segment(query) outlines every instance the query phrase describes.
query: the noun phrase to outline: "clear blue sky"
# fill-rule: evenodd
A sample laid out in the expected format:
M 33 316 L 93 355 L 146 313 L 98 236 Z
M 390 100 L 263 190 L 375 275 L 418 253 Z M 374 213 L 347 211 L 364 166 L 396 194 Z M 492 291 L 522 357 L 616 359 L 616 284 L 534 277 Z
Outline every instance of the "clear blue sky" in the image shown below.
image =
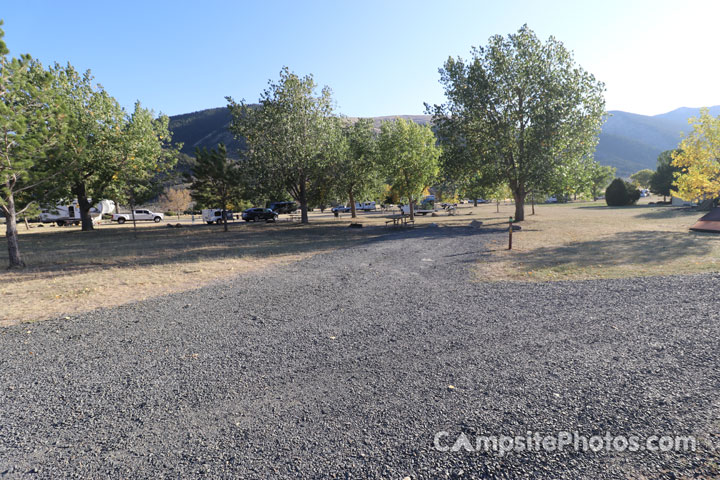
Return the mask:
M 297 1 L 143 0 L 108 1 L 4 0 L 0 13 L 11 54 L 30 53 L 44 63 L 69 62 L 81 70 L 90 69 L 99 83 L 128 108 L 138 99 L 147 107 L 171 115 L 226 105 L 225 95 L 255 103 L 270 79 L 276 79 L 283 65 L 300 74 L 312 73 L 319 84 L 331 86 L 340 112 L 350 116 L 369 116 L 424 113 L 423 102 L 439 103 L 444 100 L 437 70 L 450 55 L 468 58 L 472 46 L 485 45 L 490 35 L 514 32 L 525 22 L 543 39 L 553 35 L 574 51 L 576 61 L 606 84 L 607 108 L 654 115 L 683 106 L 695 107 L 720 104 L 720 94 L 717 29 L 720 10 L 719 0 L 641 0 L 433 1 L 413 0 Z

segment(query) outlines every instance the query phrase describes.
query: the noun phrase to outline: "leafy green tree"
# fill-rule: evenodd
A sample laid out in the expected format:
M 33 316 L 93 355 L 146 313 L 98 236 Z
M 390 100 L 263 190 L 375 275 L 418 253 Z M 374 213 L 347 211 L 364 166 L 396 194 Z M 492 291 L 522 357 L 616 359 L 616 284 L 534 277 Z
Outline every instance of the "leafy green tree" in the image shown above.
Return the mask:
M 230 210 L 231 205 L 238 205 L 243 199 L 243 173 L 237 161 L 228 158 L 225 145 L 221 143 L 217 149 L 196 149 L 196 160 L 191 172 L 186 175 L 186 179 L 190 184 L 191 196 L 197 203 L 207 206 L 219 207 L 224 211 Z M 223 217 L 224 231 L 228 231 L 227 218 Z
M 438 131 L 439 138 L 463 141 L 456 148 L 468 149 L 466 159 L 478 166 L 491 166 L 511 188 L 516 205 L 515 220 L 524 220 L 524 205 L 527 194 L 534 189 L 542 189 L 557 174 L 560 167 L 576 159 L 593 155 L 604 115 L 603 84 L 576 64 L 571 53 L 552 36 L 544 45 L 526 25 L 515 34 L 491 37 L 487 46 L 473 49 L 473 59 L 467 63 L 461 59 L 449 58 L 440 72 L 448 103 L 427 108 Z
M 700 116 L 689 119 L 694 129 L 685 136 L 680 143 L 678 148 L 672 155 L 673 160 L 672 165 L 681 171 L 675 175 L 674 186 L 678 197 L 690 201 L 696 201 L 703 198 L 715 198 L 720 197 L 720 116 L 714 117 L 709 113 L 709 109 L 703 108 L 700 112 Z
M 237 104 L 232 98 L 227 97 L 233 118 L 230 129 L 240 141 L 245 141 L 247 148 L 243 161 L 244 168 L 255 177 L 252 183 L 256 189 L 263 189 L 268 192 L 287 191 L 300 205 L 302 223 L 308 223 L 309 189 L 327 174 L 327 168 L 333 159 L 341 155 L 344 144 L 341 131 L 335 118 L 330 88 L 325 87 L 316 95 L 316 83 L 311 75 L 300 78 L 286 67 L 281 71 L 279 82 L 271 84 L 261 95 L 259 107 L 251 107 L 243 102 Z
M 630 178 L 638 187 L 643 188 L 647 188 L 650 186 L 652 177 L 655 172 L 650 169 L 643 169 L 631 175 Z
M 499 183 L 501 184 L 497 184 L 492 188 L 486 192 L 486 197 L 483 198 L 494 201 L 496 204 L 496 212 L 499 213 L 500 202 L 512 196 L 512 193 L 509 187 L 505 184 Z
M 460 193 L 467 198 L 472 198 L 476 207 L 478 198 L 487 198 L 489 193 L 502 181 L 494 170 L 486 163 L 479 161 L 472 156 L 476 153 L 467 147 L 468 142 L 463 136 L 460 130 L 452 127 L 450 123 L 441 123 L 437 129 L 439 144 L 443 147 L 440 159 L 442 174 L 446 182 L 455 185 Z
M 382 123 L 379 139 L 379 149 L 381 161 L 388 176 L 393 189 L 402 197 L 407 198 L 410 206 L 410 218 L 414 220 L 414 204 L 423 191 L 435 181 L 439 172 L 439 159 L 441 152 L 440 148 L 436 145 L 436 138 L 429 126 L 423 126 L 401 119 Z
M 99 86 L 93 86 L 90 71 L 80 74 L 71 65 L 63 66 L 56 64 L 51 70 L 54 80 L 53 88 L 59 93 L 65 109 L 68 113 L 68 128 L 61 144 L 54 151 L 53 164 L 64 172 L 62 180 L 64 188 L 58 191 L 55 200 L 72 196 L 77 197 L 83 231 L 93 230 L 93 223 L 90 214 L 92 204 L 89 197 L 96 202 L 104 198 L 117 181 L 121 160 L 119 153 L 120 146 L 123 141 L 122 131 L 126 120 L 125 113 L 117 101 Z
M 335 181 L 340 193 L 348 198 L 351 208 L 351 217 L 356 219 L 356 197 L 376 194 L 382 181 L 378 161 L 377 140 L 373 123 L 371 119 L 359 119 L 355 122 L 346 124 L 342 130 L 348 147 L 343 150 L 345 154 L 338 158 L 335 164 Z
M 474 175 L 465 177 L 460 182 L 459 191 L 463 197 L 472 200 L 475 207 L 478 207 L 478 199 L 489 199 L 496 188 L 498 186 L 496 182 L 491 181 L 485 176 L 480 173 Z
M 63 110 L 57 107 L 56 94 L 52 88 L 51 77 L 41 64 L 27 55 L 16 58 L 8 58 L 9 51 L 3 41 L 4 32 L 0 29 L 0 211 L 5 218 L 10 268 L 23 268 L 25 264 L 20 253 L 17 228 L 17 218 L 32 208 L 40 192 L 52 191 L 53 187 L 48 183 L 59 174 L 47 162 L 50 147 L 62 138 L 64 131 Z
M 162 190 L 164 181 L 175 165 L 178 155 L 177 147 L 171 146 L 171 135 L 168 130 L 169 120 L 167 116 L 154 117 L 153 112 L 142 107 L 140 102 L 136 102 L 133 113 L 124 119 L 113 165 L 117 168 L 111 183 L 106 186 L 104 192 L 114 192 L 114 197 L 125 201 L 131 207 L 134 228 L 136 228 L 134 212 L 136 206 L 158 196 Z
M 136 205 L 156 195 L 159 179 L 174 166 L 180 146 L 171 147 L 171 135 L 168 128 L 169 120 L 165 115 L 155 118 L 153 112 L 143 108 L 137 101 L 132 113 L 128 115 L 118 102 L 101 87 L 93 85 L 93 78 L 88 70 L 82 75 L 70 65 L 64 67 L 56 64 L 52 70 L 55 90 L 61 93 L 63 102 L 68 114 L 68 130 L 63 142 L 55 151 L 54 163 L 65 172 L 62 180 L 65 186 L 64 196 L 76 196 L 80 208 L 82 229 L 88 231 L 94 229 L 90 213 L 93 202 L 109 197 Z
M 672 195 L 671 189 L 673 185 L 676 175 L 680 174 L 681 169 L 672 164 L 673 156 L 679 150 L 668 150 L 661 153 L 657 160 L 657 167 L 650 180 L 650 189 L 652 193 L 663 196 L 663 201 L 666 201 L 666 197 Z
M 616 168 L 609 166 L 603 166 L 595 162 L 593 165 L 590 177 L 590 192 L 594 201 L 600 196 L 600 192 L 606 188 L 616 175 Z
M 564 202 L 572 196 L 576 198 L 578 194 L 582 194 L 591 189 L 593 169 L 596 163 L 590 156 L 583 156 L 570 159 L 566 162 L 557 166 L 554 175 L 546 178 L 541 184 L 539 190 L 537 185 L 533 185 L 533 192 L 536 193 L 543 191 L 556 195 L 559 202 Z

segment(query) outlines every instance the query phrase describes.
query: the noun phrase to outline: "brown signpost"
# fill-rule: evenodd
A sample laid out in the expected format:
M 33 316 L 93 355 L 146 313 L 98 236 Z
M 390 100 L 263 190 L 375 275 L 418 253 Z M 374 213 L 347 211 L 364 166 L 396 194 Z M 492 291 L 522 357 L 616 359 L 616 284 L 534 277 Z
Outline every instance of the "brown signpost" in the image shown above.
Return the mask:
M 509 245 L 508 250 L 512 250 L 512 244 L 513 224 L 513 217 L 510 217 L 509 220 Z

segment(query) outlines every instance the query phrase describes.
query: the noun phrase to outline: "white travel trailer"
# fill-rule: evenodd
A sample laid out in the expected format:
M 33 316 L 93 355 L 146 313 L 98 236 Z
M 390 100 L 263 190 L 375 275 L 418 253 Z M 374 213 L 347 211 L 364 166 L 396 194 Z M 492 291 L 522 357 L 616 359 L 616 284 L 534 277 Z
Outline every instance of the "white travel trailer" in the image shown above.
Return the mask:
M 72 225 L 79 225 L 81 221 L 81 215 L 79 206 L 76 199 L 70 204 L 64 204 L 60 203 L 53 207 L 43 207 L 40 214 L 40 219 L 42 223 L 55 223 L 59 226 Z M 103 214 L 112 214 L 115 210 L 115 203 L 110 200 L 102 200 L 90 209 L 90 216 L 94 224 L 101 220 Z
M 375 201 L 372 201 L 368 202 L 356 202 L 356 210 L 365 211 L 375 211 L 376 209 L 376 203 Z

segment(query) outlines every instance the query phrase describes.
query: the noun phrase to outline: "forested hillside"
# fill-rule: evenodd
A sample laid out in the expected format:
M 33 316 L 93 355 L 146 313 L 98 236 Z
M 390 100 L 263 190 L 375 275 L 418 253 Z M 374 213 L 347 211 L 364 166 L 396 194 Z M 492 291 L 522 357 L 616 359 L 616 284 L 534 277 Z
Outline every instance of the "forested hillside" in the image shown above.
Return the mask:
M 683 107 L 660 115 L 648 116 L 619 111 L 611 111 L 600 136 L 595 158 L 602 164 L 616 167 L 620 176 L 627 176 L 639 170 L 647 168 L 655 169 L 657 157 L 662 151 L 674 148 L 678 145 L 683 132 L 689 131 L 688 119 L 699 114 L 699 109 Z M 170 117 L 170 126 L 174 141 L 183 143 L 182 152 L 193 157 L 196 148 L 213 148 L 222 142 L 227 146 L 230 155 L 236 156 L 241 146 L 228 131 L 231 119 L 228 109 L 221 107 Z M 402 118 L 424 124 L 430 121 L 430 115 L 399 115 L 372 117 L 377 128 L 382 121 Z M 720 105 L 709 108 L 712 115 L 720 115 Z

